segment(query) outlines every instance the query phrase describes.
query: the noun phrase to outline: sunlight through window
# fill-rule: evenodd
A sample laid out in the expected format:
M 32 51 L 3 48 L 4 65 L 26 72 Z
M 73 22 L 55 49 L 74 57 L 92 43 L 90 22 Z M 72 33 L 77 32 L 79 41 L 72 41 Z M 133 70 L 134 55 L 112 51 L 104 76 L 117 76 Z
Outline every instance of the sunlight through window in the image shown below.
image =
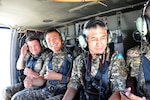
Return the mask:
M 11 34 L 12 30 L 10 29 L 5 28 L 0 26 L 0 46 L 1 44 L 0 55 L 1 55 L 0 58 L 0 65 L 2 69 L 1 73 L 0 74 L 1 85 L 0 86 L 0 92 L 2 95 L 2 91 L 5 87 L 10 86 L 11 82 L 10 81 L 10 46 Z M 2 100 L 2 97 L 0 97 L 0 100 Z

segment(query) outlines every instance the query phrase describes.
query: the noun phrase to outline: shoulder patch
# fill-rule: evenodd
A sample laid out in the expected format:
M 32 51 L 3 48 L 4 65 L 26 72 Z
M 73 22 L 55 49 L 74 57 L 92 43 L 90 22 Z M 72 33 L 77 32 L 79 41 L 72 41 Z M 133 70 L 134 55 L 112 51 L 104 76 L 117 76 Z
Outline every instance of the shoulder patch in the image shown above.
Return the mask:
M 119 54 L 116 54 L 116 58 L 119 59 L 123 59 L 123 55 L 121 53 L 117 53 Z

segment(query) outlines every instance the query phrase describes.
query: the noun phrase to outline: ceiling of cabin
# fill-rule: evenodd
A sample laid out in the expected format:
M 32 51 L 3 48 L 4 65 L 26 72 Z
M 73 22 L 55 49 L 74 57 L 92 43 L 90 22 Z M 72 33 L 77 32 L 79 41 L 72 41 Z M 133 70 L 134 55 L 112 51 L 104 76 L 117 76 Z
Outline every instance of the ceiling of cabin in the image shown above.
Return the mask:
M 117 12 L 118 11 L 129 11 L 137 9 L 141 9 L 146 1 L 147 0 L 105 0 L 101 1 L 103 2 L 102 4 L 95 2 L 81 2 L 75 3 L 53 2 L 50 0 L 0 0 L 0 24 L 8 25 L 13 27 L 16 26 L 21 26 L 30 28 L 35 29 L 44 29 L 42 30 L 52 27 L 54 27 L 62 25 L 66 25 L 70 23 L 75 22 L 79 20 L 82 20 L 87 19 L 91 17 L 97 16 L 110 15 Z M 51 22 L 49 22 L 45 21 L 47 20 Z

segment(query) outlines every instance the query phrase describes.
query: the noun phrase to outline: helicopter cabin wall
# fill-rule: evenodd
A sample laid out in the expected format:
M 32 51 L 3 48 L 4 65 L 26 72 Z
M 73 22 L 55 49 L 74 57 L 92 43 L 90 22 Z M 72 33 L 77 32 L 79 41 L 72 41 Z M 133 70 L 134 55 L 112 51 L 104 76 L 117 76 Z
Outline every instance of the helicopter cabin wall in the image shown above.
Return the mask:
M 113 31 L 112 32 L 112 34 L 114 30 L 120 30 L 121 32 L 123 41 L 124 57 L 126 57 L 126 53 L 128 49 L 138 44 L 133 38 L 133 33 L 137 32 L 136 25 L 136 20 L 140 15 L 141 17 L 142 11 L 143 10 L 136 10 L 134 11 L 123 13 L 120 14 L 120 25 L 118 28 L 118 16 L 116 15 L 110 16 L 106 19 L 108 19 L 108 24 L 109 30 Z
M 135 11 L 126 12 L 124 13 L 120 12 L 118 13 L 117 11 L 116 15 L 104 16 L 99 15 L 98 18 L 104 21 L 105 23 L 107 18 L 107 24 L 108 28 L 110 31 L 112 35 L 114 40 L 110 41 L 113 42 L 114 42 L 118 50 L 119 49 L 120 51 L 120 46 L 119 48 L 117 47 L 121 45 L 116 43 L 122 43 L 121 47 L 122 51 L 121 52 L 123 53 L 124 57 L 126 57 L 126 53 L 128 49 L 138 44 L 133 38 L 132 34 L 137 31 L 135 21 L 136 23 L 136 19 L 142 14 L 142 10 L 133 10 Z M 79 24 L 83 24 L 84 21 L 79 21 L 81 22 L 77 21 L 79 22 L 68 25 L 65 26 L 60 28 L 59 29 L 65 38 L 64 42 L 66 46 L 70 48 L 71 47 L 78 45 L 77 42 L 78 41 L 77 38 L 78 34 L 82 34 L 77 31 L 77 29 L 83 27 Z M 119 35 L 121 34 L 121 38 L 120 36 L 118 41 L 117 38 L 119 38 L 115 35 Z M 119 23 L 118 21 L 120 21 L 120 25 Z M 95 18 L 97 18 L 96 16 Z M 119 34 L 118 33 L 119 31 Z

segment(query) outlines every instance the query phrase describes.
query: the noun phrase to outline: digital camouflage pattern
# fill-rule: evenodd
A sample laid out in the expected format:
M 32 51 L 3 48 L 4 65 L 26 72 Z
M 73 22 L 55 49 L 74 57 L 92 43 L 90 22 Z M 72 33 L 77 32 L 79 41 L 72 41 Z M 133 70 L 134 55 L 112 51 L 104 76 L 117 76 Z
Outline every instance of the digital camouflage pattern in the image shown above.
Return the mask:
M 131 77 L 136 77 L 137 81 L 138 79 L 139 68 L 141 64 L 141 60 L 140 55 L 142 53 L 146 53 L 145 57 L 146 56 L 150 61 L 150 48 L 148 43 L 146 42 L 145 41 L 142 45 L 142 48 L 139 47 L 141 46 L 136 46 L 132 48 L 127 51 L 127 56 L 126 63 L 127 61 L 127 66 L 130 66 L 131 68 Z M 140 85 L 141 90 L 139 92 L 141 93 L 139 94 L 146 96 L 148 100 L 150 100 L 150 93 L 147 92 L 146 89 L 144 75 L 142 66 L 141 65 L 142 70 L 141 75 L 141 82 L 140 80 L 141 86 Z
M 43 64 L 45 60 L 47 55 L 50 51 L 48 50 L 46 50 L 42 52 L 40 57 L 38 59 L 35 65 L 34 70 L 34 71 L 39 73 L 41 70 L 43 66 Z
M 11 100 L 11 98 L 15 93 L 19 92 L 24 89 L 24 87 L 23 83 L 18 83 L 16 84 L 15 84 L 11 86 L 6 87 L 3 91 L 3 93 L 2 93 L 5 100 Z M 44 51 L 42 52 L 40 57 L 38 59 L 36 63 L 33 71 L 38 72 L 40 72 L 41 68 L 42 70 L 43 63 L 45 59 L 45 58 L 49 51 L 45 50 L 47 51 Z M 30 56 L 29 53 L 25 56 L 24 62 L 26 62 L 29 56 Z M 40 87 L 31 87 L 36 89 Z
M 63 60 L 64 61 L 66 53 L 66 51 L 62 50 L 57 54 L 53 53 L 49 53 L 46 58 L 42 69 L 40 72 L 40 75 L 44 75 L 46 72 L 47 71 L 49 62 L 52 57 L 52 63 L 53 69 L 55 72 L 59 72 L 57 71 L 59 70 L 61 65 L 62 65 Z
M 117 52 L 113 54 L 111 58 L 111 61 L 109 66 L 108 77 L 110 83 L 110 87 L 112 91 L 120 90 L 124 90 L 126 86 L 125 84 L 127 73 L 126 67 L 125 65 L 125 61 L 123 57 L 120 53 Z M 68 87 L 71 87 L 77 90 L 77 89 L 80 84 L 84 85 L 83 84 L 82 74 L 85 74 L 81 71 L 83 66 L 85 55 L 86 54 L 81 54 L 74 60 L 73 65 L 72 74 L 70 75 L 72 75 L 69 84 L 68 82 Z M 93 77 L 97 72 L 99 67 L 99 60 L 98 56 L 94 59 L 92 59 L 92 63 L 91 64 L 92 66 L 91 69 L 92 67 L 91 71 L 92 69 L 91 73 Z M 107 51 L 109 55 L 109 50 L 107 50 Z
M 37 90 L 32 89 L 24 90 L 18 94 L 19 95 L 13 97 L 13 100 L 62 100 L 63 94 L 55 94 L 54 90 L 59 88 L 60 90 L 60 88 L 66 90 L 66 86 L 68 84 L 60 84 L 61 82 L 55 85 L 49 84 L 49 80 L 47 80 L 46 84 L 47 85 L 42 88 Z M 51 52 L 48 54 L 47 55 L 45 60 L 44 63 L 42 70 L 40 71 L 40 75 L 44 75 L 46 72 L 48 68 L 49 63 L 51 59 L 52 56 L 52 67 L 53 65 L 52 70 L 53 70 L 57 72 L 58 72 L 59 69 L 62 64 L 63 60 L 64 62 L 65 56 L 67 53 L 65 49 L 61 49 L 59 53 L 55 54 Z M 64 86 L 65 88 L 63 88 Z M 63 92 L 65 92 L 64 90 Z
M 23 83 L 20 83 L 16 84 L 12 85 L 14 86 L 9 86 L 4 89 L 2 95 L 4 99 L 5 100 L 11 100 L 12 96 L 16 93 L 24 89 L 24 87 Z
M 52 57 L 52 69 L 50 69 L 56 72 L 58 72 L 58 71 L 60 68 L 62 64 L 65 59 L 66 54 L 67 56 L 67 50 L 66 52 L 65 48 L 62 48 L 59 53 L 55 54 L 57 53 L 49 53 L 45 60 L 42 70 L 40 71 L 40 75 L 42 75 L 43 76 L 46 72 L 48 68 L 49 70 L 49 63 Z M 47 80 L 46 86 L 49 86 L 49 82 Z
M 12 100 L 61 100 L 60 97 L 61 99 L 63 95 L 62 94 L 55 96 L 54 96 L 47 91 L 46 91 L 43 89 L 36 90 L 30 89 L 26 89 L 22 90 L 22 92 L 19 92 L 12 97 Z M 14 96 L 17 95 L 19 96 Z

